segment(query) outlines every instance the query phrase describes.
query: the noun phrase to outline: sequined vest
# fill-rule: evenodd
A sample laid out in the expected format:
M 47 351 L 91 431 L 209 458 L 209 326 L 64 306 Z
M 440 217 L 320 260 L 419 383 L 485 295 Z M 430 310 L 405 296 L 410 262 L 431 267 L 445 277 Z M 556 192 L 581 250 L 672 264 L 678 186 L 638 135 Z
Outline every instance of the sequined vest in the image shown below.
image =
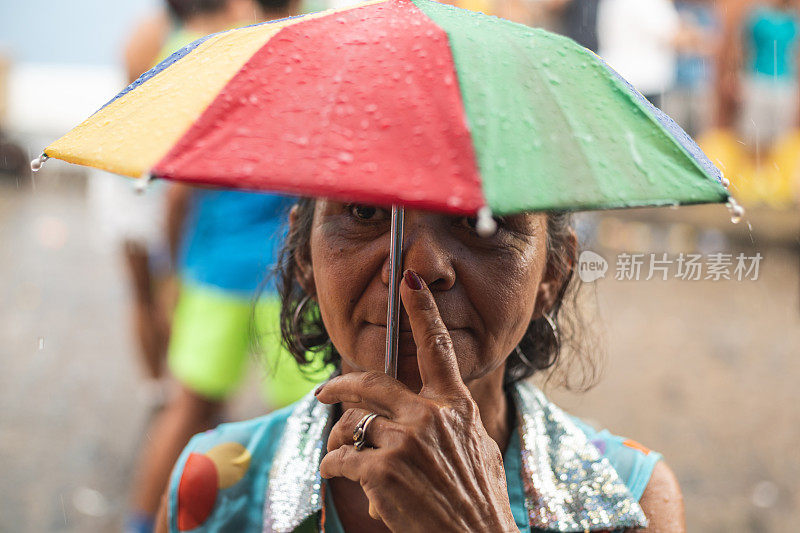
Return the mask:
M 217 429 L 195 437 L 181 456 L 172 477 L 169 498 L 169 523 L 171 531 L 231 530 L 281 533 L 318 531 L 323 502 L 323 486 L 318 467 L 324 452 L 333 409 L 317 401 L 311 393 L 286 410 L 251 421 L 223 425 Z M 611 463 L 589 440 L 573 419 L 550 401 L 533 384 L 519 383 L 511 391 L 517 414 L 521 472 L 530 527 L 535 530 L 564 532 L 607 531 L 646 527 L 647 521 L 644 513 Z

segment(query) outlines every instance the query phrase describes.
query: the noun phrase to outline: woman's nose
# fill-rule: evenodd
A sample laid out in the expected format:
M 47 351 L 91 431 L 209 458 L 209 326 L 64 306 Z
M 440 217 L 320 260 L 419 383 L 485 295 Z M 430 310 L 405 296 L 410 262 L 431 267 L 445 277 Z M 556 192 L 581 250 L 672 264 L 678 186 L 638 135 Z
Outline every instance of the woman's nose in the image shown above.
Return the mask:
M 453 263 L 453 255 L 446 242 L 447 237 L 444 231 L 438 231 L 434 224 L 427 224 L 407 219 L 404 230 L 402 269 L 412 269 L 422 278 L 432 291 L 441 291 L 451 289 L 455 282 L 456 275 Z M 389 262 L 387 258 L 382 270 L 383 282 L 388 285 L 389 281 Z

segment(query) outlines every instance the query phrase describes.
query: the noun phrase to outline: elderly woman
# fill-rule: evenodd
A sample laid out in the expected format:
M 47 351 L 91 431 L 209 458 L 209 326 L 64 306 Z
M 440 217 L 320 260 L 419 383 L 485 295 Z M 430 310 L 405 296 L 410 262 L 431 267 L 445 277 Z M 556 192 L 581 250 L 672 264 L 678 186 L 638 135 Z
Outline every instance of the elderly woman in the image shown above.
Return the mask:
M 576 258 L 576 239 L 565 214 L 522 214 L 497 219 L 499 229 L 491 238 L 477 235 L 475 219 L 418 211 L 406 211 L 401 326 L 397 380 L 383 374 L 388 288 L 389 213 L 383 208 L 321 200 L 302 200 L 293 208 L 280 271 L 283 303 L 283 336 L 302 365 L 308 351 L 322 351 L 341 372 L 298 403 L 259 419 L 226 425 L 195 437 L 179 459 L 163 504 L 159 528 L 173 530 L 377 532 L 392 531 L 684 531 L 681 491 L 673 475 L 659 455 L 634 442 L 593 429 L 554 406 L 526 378 L 555 364 L 559 350 L 558 316 Z

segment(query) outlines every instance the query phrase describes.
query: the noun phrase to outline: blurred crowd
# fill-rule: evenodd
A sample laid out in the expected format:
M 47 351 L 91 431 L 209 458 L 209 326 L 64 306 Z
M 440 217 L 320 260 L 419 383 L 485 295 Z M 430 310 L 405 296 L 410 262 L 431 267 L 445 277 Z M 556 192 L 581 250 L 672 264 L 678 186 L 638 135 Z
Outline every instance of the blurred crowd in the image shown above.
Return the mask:
M 800 199 L 800 99 L 797 76 L 800 59 L 798 44 L 800 40 L 800 0 L 540 0 L 521 2 L 499 1 L 498 14 L 535 26 L 539 26 L 567 35 L 598 54 L 655 105 L 663 110 L 690 134 L 731 181 L 733 194 L 748 207 L 764 206 L 775 209 L 795 209 Z

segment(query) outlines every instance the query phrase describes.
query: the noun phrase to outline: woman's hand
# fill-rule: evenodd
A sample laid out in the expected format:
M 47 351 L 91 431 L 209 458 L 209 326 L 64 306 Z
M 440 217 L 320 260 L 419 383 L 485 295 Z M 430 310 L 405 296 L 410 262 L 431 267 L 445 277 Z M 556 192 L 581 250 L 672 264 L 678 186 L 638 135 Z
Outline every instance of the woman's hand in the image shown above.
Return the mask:
M 397 380 L 379 372 L 353 372 L 333 379 L 316 391 L 319 401 L 329 404 L 344 402 L 360 406 L 346 411 L 332 429 L 328 442 L 328 452 L 319 467 L 323 478 L 344 477 L 359 483 L 369 500 L 371 517 L 382 520 L 392 531 L 518 531 L 510 509 L 501 452 L 484 427 L 476 404 L 461 378 L 451 338 L 441 318 L 432 294 L 415 272 L 407 271 L 401 286 L 401 297 L 410 319 L 423 387 L 418 395 Z M 353 444 L 353 434 L 356 424 L 371 411 L 379 414 L 367 428 L 367 447 L 357 452 Z

